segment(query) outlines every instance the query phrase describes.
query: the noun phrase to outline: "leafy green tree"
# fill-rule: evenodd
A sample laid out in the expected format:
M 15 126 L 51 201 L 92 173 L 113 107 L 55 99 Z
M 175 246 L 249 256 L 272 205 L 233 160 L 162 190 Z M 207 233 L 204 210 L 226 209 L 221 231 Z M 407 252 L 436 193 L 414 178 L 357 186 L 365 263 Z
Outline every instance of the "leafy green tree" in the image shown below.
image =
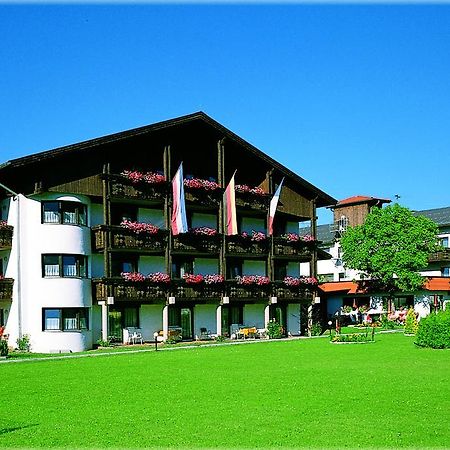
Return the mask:
M 409 308 L 409 309 L 406 316 L 405 323 L 404 333 L 407 334 L 416 334 L 419 326 L 414 309 L 413 308 Z
M 360 271 L 364 278 L 369 278 L 376 288 L 392 294 L 396 291 L 414 291 L 423 286 L 423 279 L 418 271 L 426 267 L 430 253 L 438 249 L 437 226 L 434 222 L 423 216 L 415 216 L 409 209 L 396 204 L 381 208 L 373 208 L 366 218 L 364 224 L 349 228 L 341 238 L 341 245 L 343 252 L 343 260 L 346 267 Z

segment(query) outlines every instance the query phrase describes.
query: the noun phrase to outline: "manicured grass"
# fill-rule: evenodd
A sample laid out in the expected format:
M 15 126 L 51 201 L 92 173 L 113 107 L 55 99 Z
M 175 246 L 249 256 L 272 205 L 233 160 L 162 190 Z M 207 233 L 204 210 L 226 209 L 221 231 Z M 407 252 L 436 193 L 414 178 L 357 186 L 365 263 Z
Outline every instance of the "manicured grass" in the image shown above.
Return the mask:
M 29 361 L 1 365 L 0 447 L 221 447 L 225 448 L 316 447 L 396 447 L 448 447 L 450 440 L 450 351 L 415 348 L 412 339 L 399 334 L 377 335 L 375 344 L 332 345 L 325 338 L 228 346 L 214 346 L 171 351 L 117 354 L 113 356 L 45 361 Z

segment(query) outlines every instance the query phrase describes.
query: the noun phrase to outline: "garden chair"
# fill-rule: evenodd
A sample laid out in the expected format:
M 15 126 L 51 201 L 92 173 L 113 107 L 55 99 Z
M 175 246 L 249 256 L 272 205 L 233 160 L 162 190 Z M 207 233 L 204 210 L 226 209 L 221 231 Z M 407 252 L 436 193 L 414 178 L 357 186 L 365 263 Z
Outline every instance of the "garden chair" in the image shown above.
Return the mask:
M 211 331 L 204 327 L 201 327 L 200 330 L 200 334 L 199 339 L 201 340 L 205 340 L 212 339 L 211 332 Z

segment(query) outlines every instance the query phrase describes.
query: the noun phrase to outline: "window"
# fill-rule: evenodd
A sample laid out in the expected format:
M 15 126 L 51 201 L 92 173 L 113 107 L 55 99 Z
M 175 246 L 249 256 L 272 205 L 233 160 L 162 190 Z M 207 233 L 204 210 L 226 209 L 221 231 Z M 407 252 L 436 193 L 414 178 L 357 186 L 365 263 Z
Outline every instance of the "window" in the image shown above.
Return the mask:
M 445 248 L 449 248 L 449 238 L 447 237 L 443 237 L 441 238 L 440 239 L 440 245 Z
M 450 267 L 442 267 L 441 270 L 441 275 L 444 277 L 450 277 Z
M 242 276 L 243 272 L 243 268 L 242 261 L 238 260 L 230 260 L 227 265 L 227 278 L 229 279 L 233 279 L 237 277 L 238 276 Z
M 81 277 L 83 278 L 87 277 L 87 265 L 86 256 L 82 255 L 67 255 L 49 254 L 47 255 L 42 255 L 42 259 L 43 277 L 60 277 L 77 278 Z
M 65 201 L 42 201 L 42 223 L 64 224 L 87 225 L 87 220 L 86 205 L 77 202 Z
M 184 273 L 185 274 L 192 274 L 194 270 L 193 258 L 174 258 L 172 264 L 172 277 L 175 278 L 183 278 Z
M 88 308 L 59 308 L 57 309 L 43 309 L 43 331 L 73 331 L 88 330 Z

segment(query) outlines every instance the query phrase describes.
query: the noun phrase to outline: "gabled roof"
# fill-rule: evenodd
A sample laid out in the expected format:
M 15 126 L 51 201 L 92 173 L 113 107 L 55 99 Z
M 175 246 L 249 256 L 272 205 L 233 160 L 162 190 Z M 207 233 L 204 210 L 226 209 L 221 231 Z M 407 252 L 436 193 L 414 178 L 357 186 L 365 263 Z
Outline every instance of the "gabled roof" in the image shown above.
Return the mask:
M 357 195 L 358 196 L 354 196 L 338 201 L 335 206 L 335 207 L 344 206 L 362 203 L 371 203 L 378 204 L 389 203 L 392 201 L 388 199 L 387 199 Z
M 118 141 L 183 124 L 196 121 L 202 121 L 218 131 L 225 137 L 229 138 L 266 162 L 278 170 L 284 175 L 311 192 L 317 199 L 317 206 L 329 206 L 335 204 L 336 200 L 324 192 L 302 178 L 278 162 L 213 119 L 203 112 L 199 111 L 191 114 L 141 127 L 85 141 L 78 143 L 41 152 L 8 161 L 0 165 L 0 171 L 6 167 L 11 168 L 24 166 L 36 162 L 53 158 L 71 152 L 90 149 L 102 145 Z
M 430 209 L 428 210 L 414 211 L 414 215 L 418 215 L 427 217 L 435 222 L 438 226 L 450 225 L 450 207 L 442 207 L 444 208 Z

